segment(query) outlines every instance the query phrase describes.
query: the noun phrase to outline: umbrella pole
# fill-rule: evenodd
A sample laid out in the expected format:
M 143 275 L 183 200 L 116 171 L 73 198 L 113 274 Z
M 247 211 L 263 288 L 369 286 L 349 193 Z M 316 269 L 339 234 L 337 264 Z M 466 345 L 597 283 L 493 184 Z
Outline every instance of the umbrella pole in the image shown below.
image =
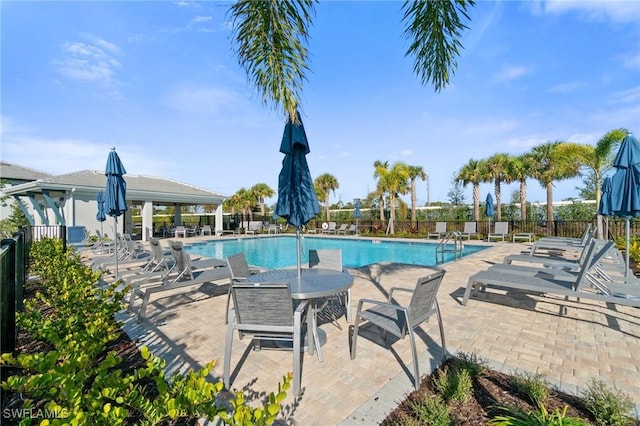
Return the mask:
M 100 241 L 100 253 L 103 254 L 104 254 L 104 236 L 103 227 L 103 223 L 101 220 L 100 225 L 100 234 L 101 232 Z
M 629 277 L 629 269 L 630 265 L 629 258 L 630 258 L 629 253 L 629 249 L 630 227 L 630 222 L 629 218 L 626 218 L 625 227 L 625 233 L 626 241 L 625 252 L 626 262 L 625 277 Z
M 296 225 L 296 251 L 297 273 L 297 280 L 298 286 L 300 286 L 301 280 L 301 264 L 300 243 L 300 227 Z
M 118 255 L 119 257 L 118 248 L 117 227 L 117 216 L 114 216 L 114 227 L 115 247 L 115 253 L 114 251 L 115 257 L 115 279 L 118 280 Z

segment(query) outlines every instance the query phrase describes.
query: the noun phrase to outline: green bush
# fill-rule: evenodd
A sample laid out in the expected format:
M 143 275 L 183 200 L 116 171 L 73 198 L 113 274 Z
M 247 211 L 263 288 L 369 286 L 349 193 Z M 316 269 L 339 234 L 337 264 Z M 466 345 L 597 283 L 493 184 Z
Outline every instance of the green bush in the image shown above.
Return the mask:
M 177 373 L 167 379 L 164 373 L 165 363 L 144 348 L 139 352 L 146 364 L 131 373 L 122 371 L 120 367 L 122 360 L 114 351 L 107 352 L 108 344 L 118 337 L 121 325 L 114 320 L 114 314 L 122 308 L 123 291 L 118 291 L 115 286 L 95 286 L 101 275 L 83 265 L 76 252 L 64 253 L 61 241 L 45 239 L 32 245 L 32 273 L 39 277 L 39 290 L 34 297 L 25 302 L 25 310 L 17 318 L 18 325 L 34 339 L 43 343 L 46 350 L 16 355 L 2 354 L 0 364 L 13 367 L 21 372 L 7 378 L 2 384 L 2 389 L 22 395 L 23 403 L 19 409 L 24 413 L 36 407 L 44 409 L 50 419 L 44 419 L 41 424 L 107 425 L 130 423 L 146 425 L 170 424 L 181 418 L 195 418 L 206 417 L 213 420 L 217 416 L 228 424 L 270 424 L 275 421 L 291 382 L 291 374 L 285 376 L 277 391 L 270 394 L 267 401 L 259 408 L 247 407 L 244 394 L 240 392 L 227 404 L 221 404 L 217 397 L 224 387 L 221 382 L 213 383 L 207 380 L 214 363 L 210 363 L 197 372 Z M 32 419 L 24 417 L 20 424 L 31 424 Z
M 414 416 L 402 422 L 403 426 L 423 425 L 438 426 L 448 426 L 452 424 L 451 417 L 449 413 L 449 409 L 440 396 L 436 395 L 431 395 L 411 404 L 411 409 Z
M 581 419 L 572 417 L 567 417 L 566 413 L 569 406 L 565 406 L 563 410 L 556 409 L 550 414 L 543 404 L 538 404 L 538 410 L 526 412 L 516 408 L 506 406 L 500 408 L 507 413 L 502 416 L 497 416 L 491 419 L 488 423 L 489 426 L 533 426 L 537 425 L 560 426 L 589 426 L 589 423 Z
M 435 380 L 435 387 L 439 394 L 447 401 L 453 401 L 464 402 L 470 398 L 473 384 L 471 375 L 467 369 L 463 368 L 456 368 L 455 365 L 451 369 L 446 366 L 439 370 L 437 378 Z
M 616 392 L 612 390 L 600 380 L 591 379 L 586 390 L 582 392 L 583 401 L 586 407 L 593 415 L 599 425 L 608 426 L 623 426 L 632 424 L 632 418 L 628 415 L 633 408 L 633 403 L 629 397 L 620 391 Z
M 513 387 L 520 393 L 526 396 L 534 404 L 544 404 L 549 392 L 549 383 L 545 380 L 543 375 L 539 374 L 523 373 L 516 373 L 511 374 L 510 381 Z

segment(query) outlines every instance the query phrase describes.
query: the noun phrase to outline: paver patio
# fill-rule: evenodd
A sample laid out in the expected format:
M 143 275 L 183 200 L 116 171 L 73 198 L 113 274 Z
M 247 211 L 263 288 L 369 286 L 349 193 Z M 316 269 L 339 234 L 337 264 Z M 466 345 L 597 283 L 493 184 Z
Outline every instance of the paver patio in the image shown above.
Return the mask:
M 489 362 L 491 367 L 506 372 L 518 370 L 544 374 L 549 382 L 570 393 L 579 393 L 591 378 L 597 378 L 627 393 L 636 404 L 640 404 L 640 309 L 610 305 L 584 300 L 579 303 L 561 298 L 529 295 L 514 291 L 504 292 L 491 291 L 472 298 L 466 307 L 460 303 L 469 276 L 503 259 L 508 254 L 520 252 L 529 246 L 525 243 L 497 243 L 488 249 L 443 266 L 447 271 L 438 298 L 442 312 L 448 352 L 474 353 Z M 329 339 L 324 347 L 324 363 L 305 353 L 303 357 L 302 394 L 297 400 L 290 394 L 284 402 L 283 423 L 302 425 L 348 425 L 377 424 L 413 390 L 410 341 L 396 341 L 389 350 L 382 346 L 380 333 L 365 327 L 358 341 L 357 360 L 350 360 L 348 342 L 348 325 L 343 316 L 338 322 L 341 328 L 329 322 L 322 325 Z M 125 330 L 131 338 L 165 359 L 170 370 L 198 369 L 211 360 L 217 360 L 212 380 L 221 378 L 225 336 L 224 315 L 227 287 L 222 281 L 220 285 L 208 284 L 164 294 L 152 300 L 147 311 L 148 319 L 137 325 L 135 315 L 122 311 L 117 318 L 125 322 Z M 243 362 L 233 381 L 233 389 L 242 390 L 253 400 L 258 400 L 274 390 L 284 374 L 292 369 L 292 353 L 285 351 L 245 351 L 248 343 L 235 338 L 232 368 Z M 385 300 L 390 286 L 414 286 L 417 278 L 426 274 L 425 268 L 401 264 L 376 264 L 350 271 L 354 277 L 352 295 L 354 302 L 363 297 Z M 440 363 L 441 344 L 436 321 L 432 319 L 422 327 L 417 339 L 422 374 L 427 374 Z

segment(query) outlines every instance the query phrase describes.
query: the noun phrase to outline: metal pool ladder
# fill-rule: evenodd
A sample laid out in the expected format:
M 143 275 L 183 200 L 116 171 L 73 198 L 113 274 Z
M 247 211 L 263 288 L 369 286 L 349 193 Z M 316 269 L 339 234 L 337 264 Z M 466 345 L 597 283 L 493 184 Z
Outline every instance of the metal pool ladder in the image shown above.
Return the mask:
M 462 257 L 464 247 L 463 242 L 462 233 L 458 231 L 449 231 L 445 236 L 438 244 L 435 251 L 436 260 L 436 264 L 443 263 L 445 262 L 445 253 L 454 253 L 454 260 L 457 260 Z

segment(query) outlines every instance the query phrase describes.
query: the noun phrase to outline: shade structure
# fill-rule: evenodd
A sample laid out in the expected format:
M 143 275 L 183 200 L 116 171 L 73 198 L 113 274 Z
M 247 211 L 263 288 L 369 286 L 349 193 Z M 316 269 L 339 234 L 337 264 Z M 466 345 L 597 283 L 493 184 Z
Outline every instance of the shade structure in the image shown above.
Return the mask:
M 100 223 L 100 248 L 101 248 L 100 252 L 102 253 L 104 248 L 104 240 L 103 223 L 106 219 L 105 206 L 105 200 L 103 190 L 99 190 L 97 196 L 97 211 L 96 218 Z
M 295 119 L 289 116 L 286 123 L 280 149 L 285 156 L 282 163 L 282 168 L 279 175 L 278 198 L 275 214 L 284 219 L 296 228 L 296 259 L 298 271 L 298 284 L 300 280 L 301 265 L 300 256 L 300 228 L 305 225 L 320 212 L 320 208 L 306 158 L 310 150 L 303 124 L 297 111 Z
M 630 219 L 635 217 L 640 216 L 640 146 L 637 140 L 632 134 L 629 134 L 623 139 L 613 164 L 616 171 L 611 180 L 611 210 L 613 215 L 625 218 L 626 260 L 626 274 L 629 274 L 629 250 L 630 228 Z
M 356 232 L 354 233 L 358 234 L 359 226 L 359 218 L 361 217 L 360 206 L 360 199 L 355 200 L 354 216 L 356 219 Z
M 105 210 L 108 215 L 114 217 L 114 233 L 116 245 L 114 253 L 115 261 L 115 278 L 118 278 L 118 250 L 117 243 L 117 217 L 123 214 L 127 210 L 126 199 L 126 182 L 122 176 L 127 173 L 114 147 L 109 153 L 105 170 L 105 174 L 107 178 L 105 196 Z
M 485 215 L 489 218 L 488 225 L 488 232 L 490 235 L 491 231 L 490 227 L 491 225 L 491 219 L 495 214 L 495 210 L 494 201 L 492 196 L 491 193 L 488 193 L 486 198 L 485 211 Z
M 611 178 L 606 176 L 603 180 L 601 187 L 601 196 L 599 205 L 598 210 L 599 215 L 605 216 L 605 230 L 604 234 L 605 238 L 608 238 L 609 231 L 608 233 L 609 218 L 612 214 L 611 203 Z

